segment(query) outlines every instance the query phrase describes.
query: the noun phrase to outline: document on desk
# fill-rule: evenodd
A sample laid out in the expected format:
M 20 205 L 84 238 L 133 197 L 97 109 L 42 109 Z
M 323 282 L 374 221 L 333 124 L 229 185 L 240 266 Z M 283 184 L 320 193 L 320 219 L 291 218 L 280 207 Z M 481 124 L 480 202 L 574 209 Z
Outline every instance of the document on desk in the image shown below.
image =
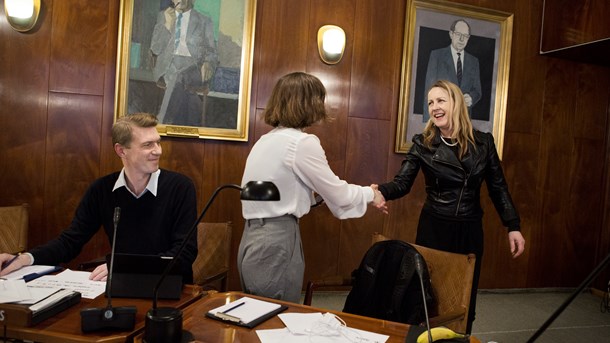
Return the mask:
M 349 327 L 334 315 L 329 313 L 324 314 L 320 313 L 285 313 L 277 315 L 287 327 L 283 329 L 257 330 L 256 333 L 262 343 L 281 343 L 285 342 L 298 343 L 308 343 L 314 341 L 317 343 L 350 343 L 354 342 L 371 343 L 383 343 L 387 341 L 389 336 L 372 332 L 357 329 Z
M 11 303 L 19 301 L 30 298 L 31 296 L 27 286 L 23 279 L 12 279 L 10 280 L 0 280 L 0 303 Z
M 243 297 L 230 303 L 211 310 L 206 313 L 206 316 L 215 319 L 228 322 L 237 325 L 251 328 L 257 325 L 279 313 L 287 309 L 287 306 L 271 302 L 264 301 L 247 297 Z
M 74 271 L 67 269 L 56 275 L 46 275 L 39 278 L 28 283 L 28 285 L 34 287 L 52 288 L 69 289 L 81 293 L 82 298 L 93 299 L 105 292 L 106 285 L 106 281 L 97 281 L 89 280 L 90 272 L 78 271 Z
M 58 266 L 42 265 L 32 265 L 28 266 L 25 266 L 6 275 L 1 278 L 8 280 L 15 279 L 23 279 L 28 282 L 38 277 L 58 271 L 62 269 L 62 268 Z

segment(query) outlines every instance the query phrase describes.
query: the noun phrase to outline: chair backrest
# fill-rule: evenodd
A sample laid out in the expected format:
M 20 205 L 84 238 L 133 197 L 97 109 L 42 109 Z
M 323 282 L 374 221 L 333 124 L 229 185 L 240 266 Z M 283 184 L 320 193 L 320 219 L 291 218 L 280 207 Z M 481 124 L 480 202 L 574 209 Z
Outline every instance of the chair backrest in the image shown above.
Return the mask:
M 193 283 L 200 285 L 205 285 L 215 280 L 222 280 L 221 291 L 226 291 L 226 280 L 229 269 L 231 252 L 232 222 L 208 223 L 198 223 L 198 234 L 197 238 L 198 248 L 198 254 L 193 266 Z
M 416 269 L 416 257 L 419 253 L 411 244 L 398 240 L 385 240 L 373 244 L 366 252 L 358 268 L 352 273 L 353 279 L 352 288 L 346 299 L 343 312 L 416 325 L 425 321 L 425 313 L 420 282 Z M 435 308 L 433 295 L 425 261 L 422 261 L 422 278 L 426 296 L 427 307 L 430 309 Z
M 457 332 L 465 332 L 467 325 L 469 305 L 476 258 L 474 254 L 470 254 L 466 255 L 447 252 L 412 244 L 423 257 L 426 262 L 430 276 L 433 291 L 436 299 L 438 316 L 442 316 L 449 313 L 461 312 L 465 314 L 460 320 L 444 325 Z M 380 234 L 373 234 L 373 242 L 389 239 Z
M 14 206 L 0 207 L 0 252 L 14 254 L 26 250 L 27 246 L 27 242 L 29 221 L 29 204 L 23 204 L 18 206 Z

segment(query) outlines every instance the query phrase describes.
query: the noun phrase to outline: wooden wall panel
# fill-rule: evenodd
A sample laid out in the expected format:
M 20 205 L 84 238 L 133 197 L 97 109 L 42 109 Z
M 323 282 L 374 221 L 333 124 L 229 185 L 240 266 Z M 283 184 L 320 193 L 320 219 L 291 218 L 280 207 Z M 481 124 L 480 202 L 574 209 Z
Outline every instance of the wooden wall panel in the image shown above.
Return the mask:
M 64 0 L 54 2 L 54 12 L 62 14 L 53 17 L 53 33 L 51 43 L 51 58 L 50 91 L 83 94 L 103 95 L 104 89 L 104 80 L 108 33 L 109 1 L 94 1 Z
M 514 200 L 521 214 L 523 231 L 528 243 L 525 255 L 517 260 L 510 259 L 504 230 L 484 188 L 482 192 L 486 246 L 480 287 L 573 287 L 607 254 L 610 244 L 608 208 L 610 180 L 609 116 L 610 74 L 607 68 L 538 55 L 542 10 L 542 1 L 514 0 L 459 0 L 463 3 L 514 13 L 514 20 L 503 166 Z M 308 130 L 319 136 L 333 170 L 348 182 L 367 184 L 392 179 L 405 155 L 393 153 L 401 66 L 406 0 L 384 1 L 258 0 L 249 142 L 235 142 L 174 138 L 164 138 L 161 166 L 186 173 L 196 183 L 200 210 L 219 184 L 240 182 L 246 157 L 252 144 L 271 128 L 260 117 L 276 79 L 291 71 L 308 71 L 320 77 L 329 90 L 328 105 L 337 120 Z M 115 61 L 120 0 L 89 2 L 43 0 L 44 16 L 35 32 L 24 34 L 13 32 L 0 14 L 0 125 L 4 133 L 0 139 L 0 157 L 5 163 L 0 164 L 0 203 L 11 204 L 27 201 L 32 205 L 30 239 L 31 247 L 53 237 L 67 225 L 85 189 L 93 179 L 122 167 L 113 151 L 110 136 L 114 110 Z M 370 243 L 370 233 L 381 230 L 388 236 L 414 242 L 419 214 L 426 196 L 421 175 L 409 195 L 391 203 L 388 217 L 373 210 L 362 218 L 339 221 L 324 207 L 316 208 L 301 221 L 307 280 L 353 269 Z M 234 222 L 233 257 L 229 288 L 239 289 L 235 258 L 243 226 L 238 193 L 228 190 L 220 194 L 204 220 Z M 319 60 L 315 43 L 316 28 L 327 22 L 341 25 L 348 34 L 348 45 L 343 62 L 329 67 Z M 99 256 L 108 250 L 108 242 L 100 233 L 88 245 L 80 260 Z
M 258 2 L 256 37 L 255 45 L 259 46 L 254 68 L 259 76 L 257 86 L 257 93 L 256 108 L 264 108 L 273 87 L 278 79 L 285 74 L 295 71 L 304 71 L 306 66 L 308 39 L 310 35 L 309 17 L 310 1 L 263 0 Z
M 356 5 L 356 25 L 354 31 L 354 40 L 350 103 L 350 116 L 366 118 L 373 118 L 389 120 L 397 111 L 400 70 L 402 55 L 402 46 L 406 5 L 406 1 L 383 1 L 357 0 Z
M 47 61 L 50 47 L 48 38 L 51 33 L 51 24 L 41 20 L 35 27 L 35 33 L 25 34 L 15 31 L 8 25 L 4 11 L 4 6 L 0 6 L 0 128 L 1 132 L 0 137 L 0 206 L 10 206 L 27 202 L 30 206 L 30 227 L 35 228 L 46 227 L 42 217 L 44 201 L 45 140 L 47 128 L 47 117 L 46 112 L 48 103 L 47 94 L 49 67 Z M 52 18 L 52 10 L 44 10 L 41 14 L 41 18 Z M 52 0 L 42 0 L 43 6 L 52 5 Z
M 386 173 L 387 155 L 378 153 L 378 146 L 385 146 L 391 138 L 386 135 L 389 130 L 389 122 L 385 121 L 357 118 L 350 118 L 347 132 L 346 167 L 346 180 L 352 183 L 367 186 L 373 183 L 379 183 Z M 361 218 L 342 221 L 338 268 L 341 274 L 348 275 L 358 264 L 371 243 L 371 239 L 373 232 L 383 232 L 383 223 L 387 216 L 372 206 L 369 206 L 366 214 Z
M 43 243 L 53 238 L 70 223 L 75 210 L 85 191 L 94 180 L 99 177 L 100 144 L 99 135 L 101 124 L 101 98 L 97 96 L 62 94 L 51 93 L 49 97 L 48 122 L 48 132 L 46 141 L 45 180 L 44 196 L 45 200 L 45 223 L 47 230 L 31 237 L 29 244 L 34 245 Z M 79 259 L 85 260 L 99 257 L 90 253 L 97 249 L 85 249 Z
M 607 17 L 610 12 L 610 3 L 606 0 L 583 0 L 579 1 L 565 0 L 545 0 L 544 5 L 544 25 L 542 35 L 543 38 L 540 50 L 545 51 L 559 49 L 610 38 L 610 26 L 603 24 L 607 21 Z

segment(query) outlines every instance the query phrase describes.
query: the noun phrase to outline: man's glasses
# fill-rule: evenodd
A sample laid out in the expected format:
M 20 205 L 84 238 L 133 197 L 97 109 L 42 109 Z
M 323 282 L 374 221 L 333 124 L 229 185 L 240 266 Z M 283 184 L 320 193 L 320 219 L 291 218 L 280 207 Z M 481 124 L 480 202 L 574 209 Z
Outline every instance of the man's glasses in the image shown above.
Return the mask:
M 451 32 L 459 38 L 462 39 L 469 39 L 470 35 L 468 34 L 458 32 L 454 31 Z

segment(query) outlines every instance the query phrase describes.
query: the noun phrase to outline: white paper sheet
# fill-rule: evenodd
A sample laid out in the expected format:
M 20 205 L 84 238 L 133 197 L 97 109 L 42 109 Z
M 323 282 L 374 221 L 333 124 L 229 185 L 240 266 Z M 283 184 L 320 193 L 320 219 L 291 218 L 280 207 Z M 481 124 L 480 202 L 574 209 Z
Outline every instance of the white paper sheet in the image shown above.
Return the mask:
M 32 298 L 27 286 L 23 279 L 14 279 L 12 280 L 0 280 L 0 303 L 10 303 Z
M 30 298 L 18 302 L 18 304 L 30 305 L 38 302 L 46 298 L 60 290 L 61 289 L 55 288 L 48 288 L 32 287 L 28 285 L 28 289 L 30 294 Z
M 43 265 L 31 265 L 29 266 L 25 266 L 6 275 L 1 278 L 8 280 L 15 279 L 22 279 L 25 275 L 34 274 L 38 274 L 43 275 L 51 272 L 57 269 L 55 266 Z
M 386 342 L 389 336 L 352 328 L 345 326 L 343 322 L 335 317 L 335 315 L 328 313 L 324 314 L 320 313 L 285 313 L 277 315 L 287 327 L 284 329 L 262 330 L 255 331 L 262 343 L 282 343 L 286 342 L 297 343 L 351 343 L 355 342 L 366 343 L 382 343 Z
M 68 269 L 56 275 L 46 275 L 39 278 L 28 283 L 28 285 L 33 287 L 56 288 L 60 288 L 72 290 L 81 293 L 81 298 L 93 299 L 105 292 L 106 285 L 106 281 L 95 281 L 89 280 L 89 276 L 90 272 L 78 271 L 73 271 Z

